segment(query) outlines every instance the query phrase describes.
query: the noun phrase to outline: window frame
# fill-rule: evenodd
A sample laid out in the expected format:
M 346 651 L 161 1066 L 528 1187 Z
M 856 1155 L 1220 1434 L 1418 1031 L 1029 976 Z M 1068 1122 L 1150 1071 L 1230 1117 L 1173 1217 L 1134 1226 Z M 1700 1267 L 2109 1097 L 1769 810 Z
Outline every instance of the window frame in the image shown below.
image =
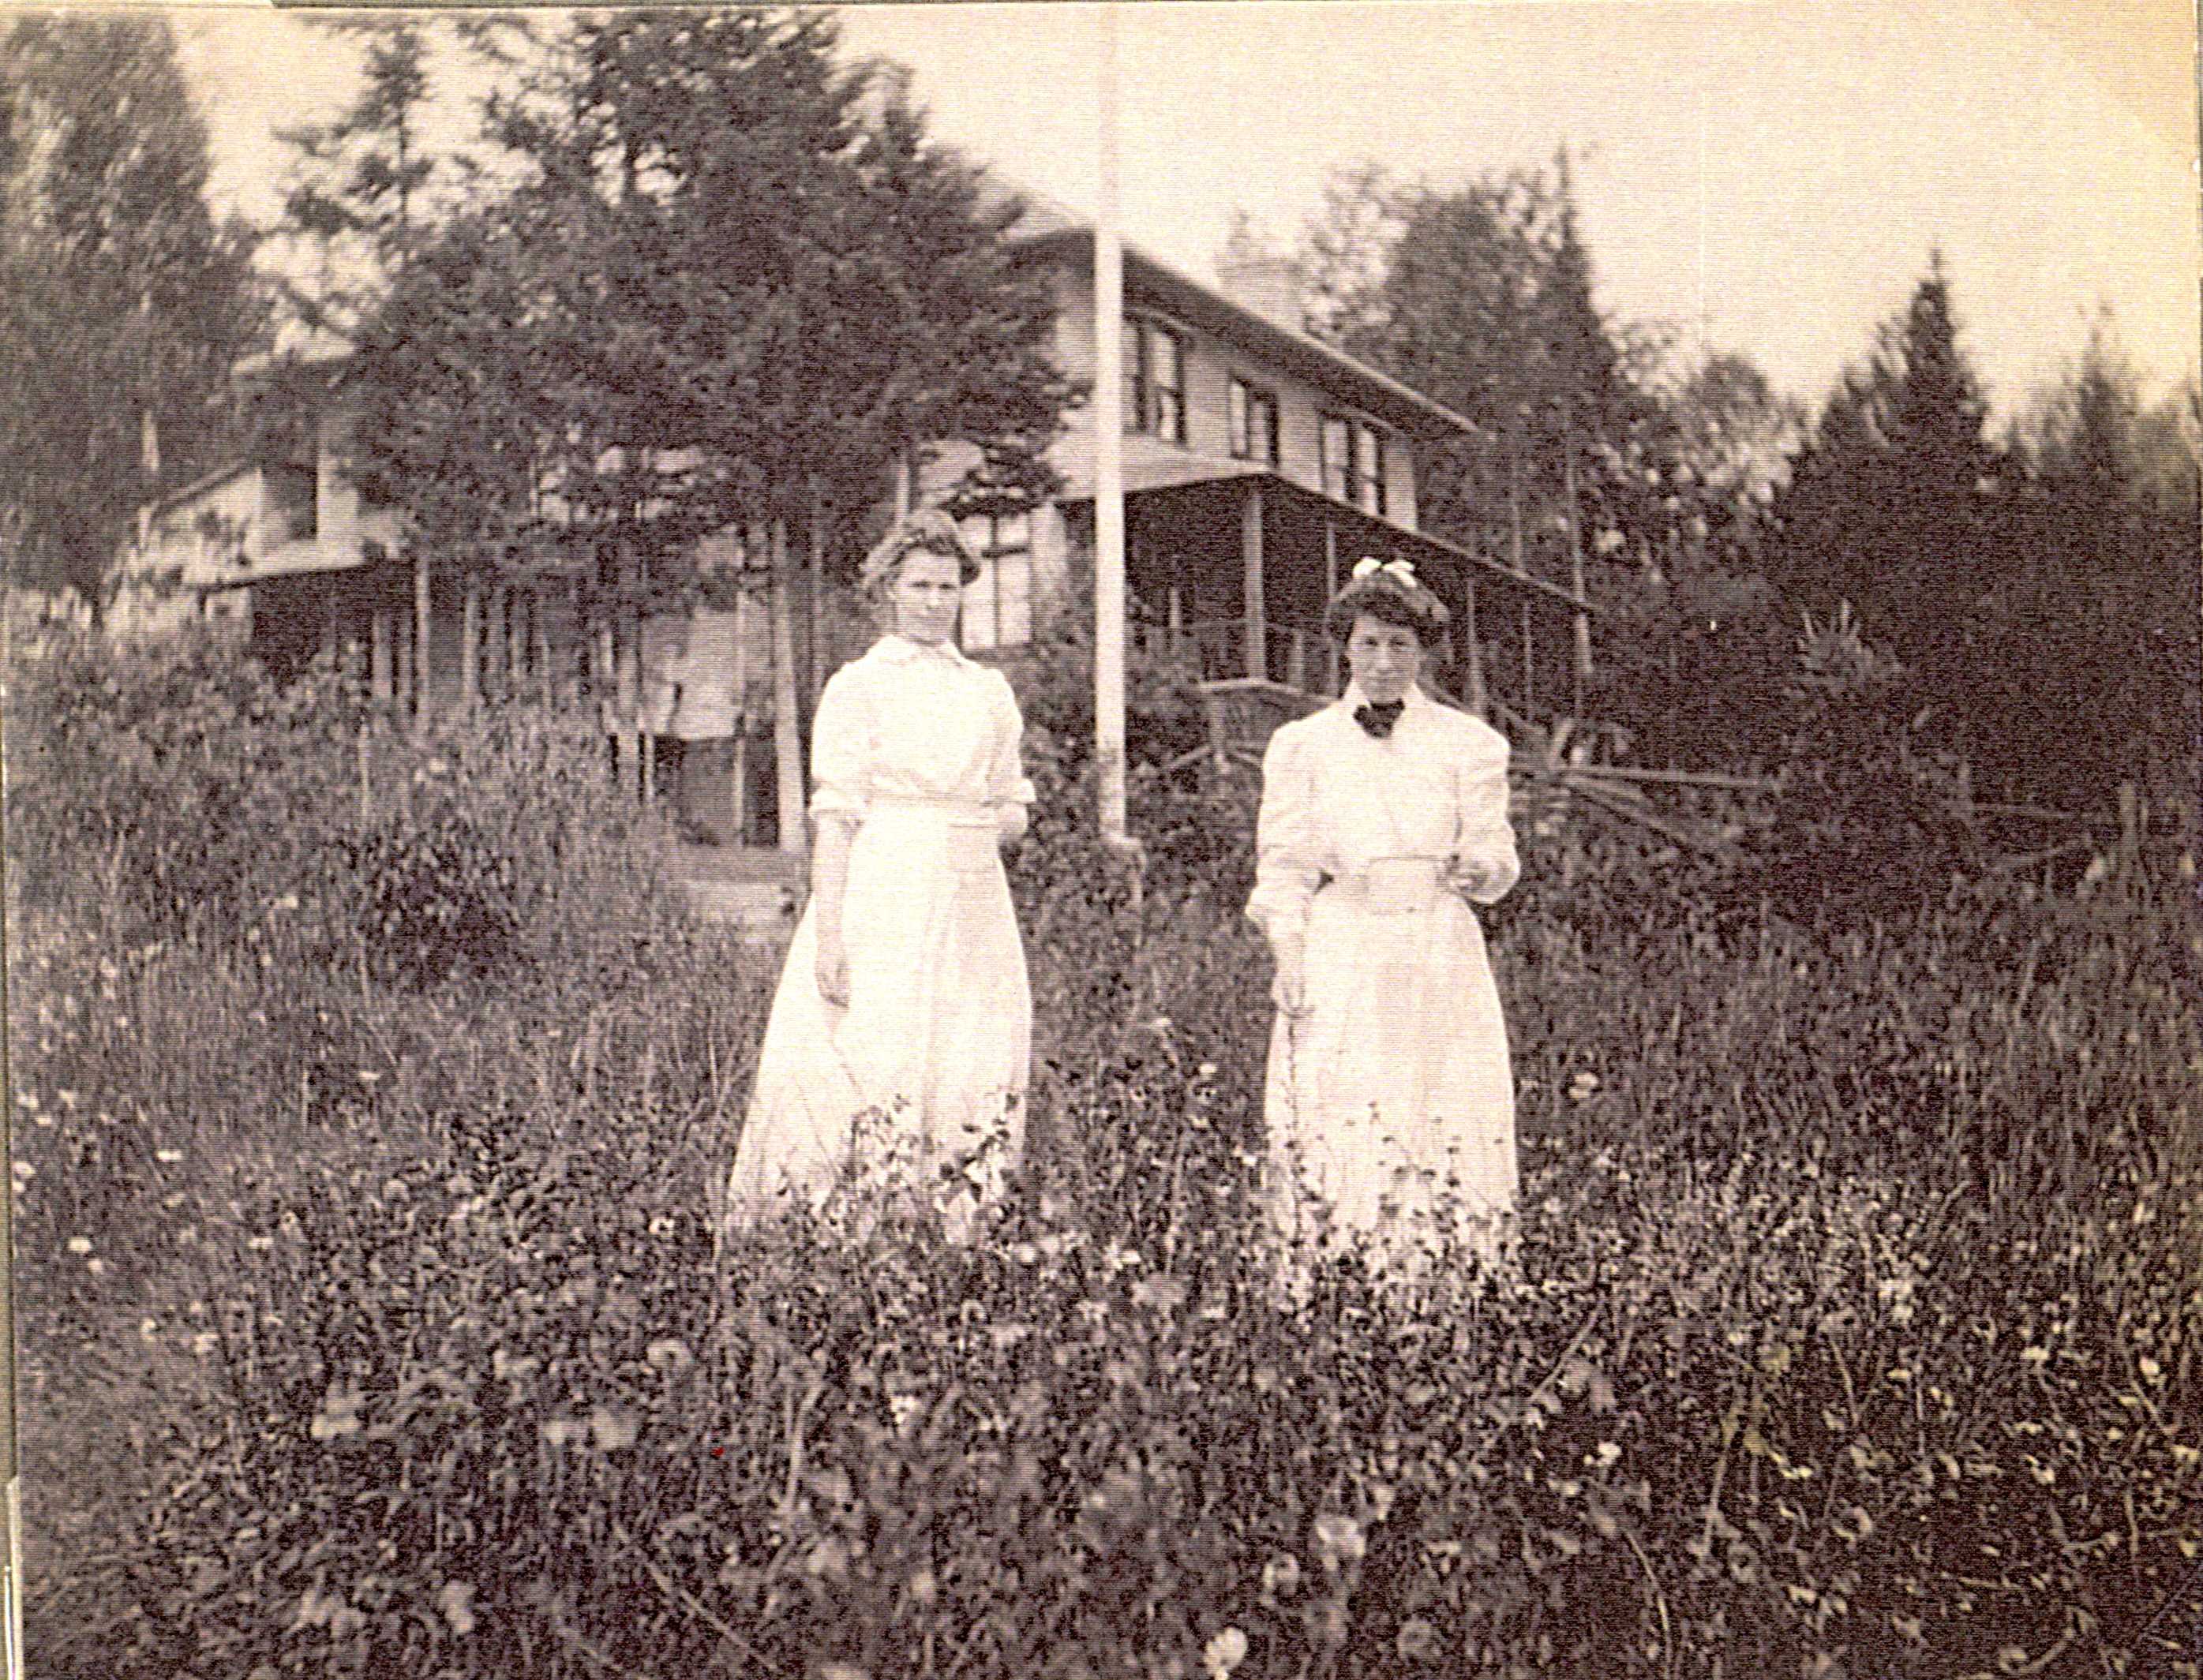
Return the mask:
M 961 522 L 967 544 L 981 564 L 980 576 L 966 587 L 959 620 L 959 644 L 966 652 L 990 652 L 1030 647 L 1036 635 L 1033 509 L 1013 509 L 972 515 Z M 1023 563 L 1023 634 L 1013 638 L 1004 635 L 1002 574 L 1004 562 Z M 982 641 L 970 634 L 969 607 L 973 592 L 983 589 L 991 592 L 985 604 L 989 635 Z M 1019 540 L 1004 540 L 1006 526 L 1019 530 Z M 984 525 L 983 539 L 975 540 L 975 528 Z
M 1230 378 L 1227 394 L 1227 431 L 1229 449 L 1232 458 L 1260 462 L 1276 470 L 1282 465 L 1280 406 L 1275 388 L 1258 384 L 1243 375 L 1234 374 Z M 1253 422 L 1257 411 L 1267 416 L 1267 427 L 1259 439 Z
M 1361 507 L 1361 480 L 1357 456 L 1361 422 L 1356 416 L 1327 410 L 1319 411 L 1319 475 L 1325 494 L 1347 505 Z M 1344 460 L 1334 460 L 1334 432 L 1344 445 Z
M 1361 476 L 1360 487 L 1363 493 L 1356 504 L 1377 517 L 1388 517 L 1388 457 L 1391 453 L 1387 432 L 1374 423 L 1365 421 L 1361 423 L 1356 466 Z
M 1128 413 L 1124 429 L 1128 433 L 1149 435 L 1182 448 L 1190 446 L 1188 392 L 1190 334 L 1173 322 L 1147 313 L 1128 313 L 1123 319 L 1122 354 L 1125 359 L 1125 404 Z M 1161 380 L 1156 345 L 1160 339 L 1174 351 L 1175 383 L 1166 385 Z

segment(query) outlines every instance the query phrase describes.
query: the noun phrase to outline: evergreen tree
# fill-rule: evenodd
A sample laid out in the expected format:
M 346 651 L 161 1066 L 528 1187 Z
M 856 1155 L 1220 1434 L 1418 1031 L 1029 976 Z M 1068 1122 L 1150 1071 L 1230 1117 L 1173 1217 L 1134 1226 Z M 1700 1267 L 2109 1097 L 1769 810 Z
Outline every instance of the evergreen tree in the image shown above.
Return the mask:
M 1790 483 L 1775 504 L 1780 580 L 1798 604 L 1822 614 L 1843 598 L 1853 602 L 1865 635 L 1913 669 L 1931 693 L 1950 693 L 1964 662 L 1966 629 L 1982 592 L 1994 581 L 2005 538 L 1998 503 L 2004 463 L 1984 433 L 1986 403 L 1958 341 L 1947 278 L 1937 253 L 1900 319 L 1885 325 L 1866 370 L 1848 373 L 1827 404 L 1812 439 L 1794 462 Z
M 369 414 L 360 441 L 368 471 L 431 528 L 466 545 L 470 564 L 506 565 L 509 555 L 556 546 L 593 567 L 602 603 L 693 589 L 698 539 L 729 528 L 772 606 L 781 811 L 801 810 L 799 716 L 787 611 L 795 581 L 813 563 L 845 576 L 857 557 L 851 534 L 877 498 L 889 460 L 919 441 L 966 445 L 968 497 L 1019 498 L 1048 487 L 1040 454 L 1072 393 L 1047 360 L 1053 299 L 1000 240 L 1018 206 L 983 211 L 977 173 L 924 142 L 922 119 L 897 90 L 836 62 L 834 25 L 818 14 L 745 9 L 580 17 L 530 85 L 492 104 L 492 132 L 514 182 L 416 253 L 371 333 L 360 385 Z
M 1593 302 L 1592 262 L 1578 225 L 1568 158 L 1563 150 L 1552 171 L 1515 171 L 1446 192 L 1400 186 L 1371 168 L 1334 180 L 1323 215 L 1304 239 L 1303 268 L 1315 279 L 1310 323 L 1351 354 L 1412 385 L 1475 423 L 1474 435 L 1419 461 L 1418 513 L 1425 529 L 1546 575 L 1568 580 L 1579 556 L 1592 562 L 1592 587 L 1604 588 L 1597 557 L 1640 545 L 1598 540 L 1601 532 L 1639 533 L 1658 522 L 1663 510 L 1644 475 L 1657 427 L 1631 347 L 1600 315 Z
M 204 197 L 208 167 L 205 133 L 184 87 L 168 25 L 157 18 L 27 14 L 8 24 L 0 39 L 0 536 L 14 580 L 76 592 L 99 616 L 111 573 L 141 504 L 204 469 L 223 433 L 227 371 L 258 332 L 265 312 L 251 271 L 251 238 L 238 227 L 217 227 Z
M 1982 599 L 1960 704 L 1972 723 L 1976 778 L 1985 787 L 2027 801 L 2106 809 L 2124 779 L 2171 791 L 2194 778 L 2199 627 L 2195 446 L 2143 415 L 2135 374 L 2117 350 L 2107 321 L 2097 322 L 2079 362 L 2014 441 L 2017 466 L 2004 566 Z

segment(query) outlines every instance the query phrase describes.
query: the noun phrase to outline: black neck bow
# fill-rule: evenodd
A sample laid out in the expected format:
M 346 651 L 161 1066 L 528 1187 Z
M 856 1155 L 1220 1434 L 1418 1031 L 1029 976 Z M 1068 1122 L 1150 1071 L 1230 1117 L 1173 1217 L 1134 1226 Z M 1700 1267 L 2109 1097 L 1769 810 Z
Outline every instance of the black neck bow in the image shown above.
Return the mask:
M 1385 704 L 1366 703 L 1357 707 L 1353 713 L 1354 720 L 1371 736 L 1380 739 L 1388 737 L 1404 710 L 1404 701 L 1397 700 Z

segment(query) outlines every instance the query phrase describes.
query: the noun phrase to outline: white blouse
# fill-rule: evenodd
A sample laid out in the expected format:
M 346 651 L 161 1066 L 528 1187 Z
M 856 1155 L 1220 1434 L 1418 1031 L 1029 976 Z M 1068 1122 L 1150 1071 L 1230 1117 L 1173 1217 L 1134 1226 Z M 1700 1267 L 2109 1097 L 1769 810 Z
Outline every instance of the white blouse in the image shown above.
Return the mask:
M 988 808 L 999 819 L 1007 816 L 1007 806 L 1031 805 L 1036 791 L 1021 769 L 1022 720 L 1009 684 L 1000 670 L 972 661 L 950 644 L 928 645 L 891 634 L 829 678 L 812 722 L 811 814 L 859 817 L 875 805 L 904 803 Z
M 1508 812 L 1509 743 L 1503 734 L 1470 714 L 1444 706 L 1412 687 L 1390 736 L 1373 738 L 1352 718 L 1364 698 L 1351 683 L 1344 697 L 1321 710 L 1276 729 L 1265 753 L 1258 831 L 1256 884 L 1246 911 L 1273 943 L 1303 938 L 1312 898 L 1323 881 L 1357 875 L 1379 858 L 1417 855 L 1454 858 L 1486 872 L 1475 901 L 1494 903 L 1517 882 L 1521 869 Z

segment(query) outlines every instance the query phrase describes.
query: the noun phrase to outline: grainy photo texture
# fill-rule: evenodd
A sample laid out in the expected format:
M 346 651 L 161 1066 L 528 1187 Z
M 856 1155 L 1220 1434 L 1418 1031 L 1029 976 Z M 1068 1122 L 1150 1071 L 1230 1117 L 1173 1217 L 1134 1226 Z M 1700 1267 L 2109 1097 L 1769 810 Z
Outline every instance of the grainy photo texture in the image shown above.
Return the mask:
M 2195 20 L 2173 0 L 1379 4 L 471 9 L 23 9 L 0 13 L 0 560 L 4 569 L 5 1033 L 8 1664 L 56 1680 L 415 1675 L 447 1680 L 1321 1680 L 1393 1677 L 2203 1677 L 2203 932 L 2196 915 L 2200 466 Z

